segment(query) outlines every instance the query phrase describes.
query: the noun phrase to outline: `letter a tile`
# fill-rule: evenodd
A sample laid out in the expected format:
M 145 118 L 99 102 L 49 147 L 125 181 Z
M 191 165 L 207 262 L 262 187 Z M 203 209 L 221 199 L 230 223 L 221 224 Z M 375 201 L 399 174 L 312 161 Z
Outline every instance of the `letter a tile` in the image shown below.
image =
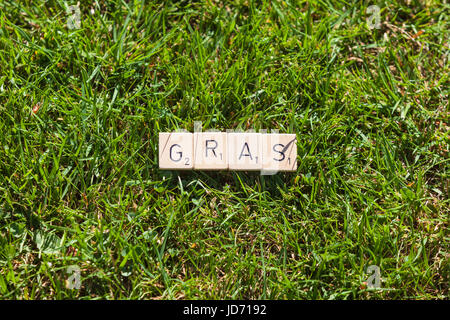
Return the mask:
M 224 170 L 228 169 L 227 144 L 227 133 L 221 132 L 194 132 L 194 145 L 195 155 L 194 170 Z
M 159 169 L 172 169 L 177 170 L 188 169 L 192 169 L 194 164 L 193 153 L 193 133 L 175 132 L 164 132 L 159 134 Z
M 273 171 L 297 171 L 297 153 L 296 134 L 262 134 L 263 146 L 263 169 Z
M 228 133 L 228 148 L 229 170 L 262 170 L 262 156 L 261 133 Z

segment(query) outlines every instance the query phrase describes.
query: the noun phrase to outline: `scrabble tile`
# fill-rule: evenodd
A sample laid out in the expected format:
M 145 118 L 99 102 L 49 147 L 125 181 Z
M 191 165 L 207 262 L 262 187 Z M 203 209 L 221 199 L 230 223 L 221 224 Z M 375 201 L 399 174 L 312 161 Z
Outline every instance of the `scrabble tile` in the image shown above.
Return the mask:
M 165 132 L 163 133 L 159 133 L 159 165 L 160 169 L 172 169 L 177 170 L 188 169 L 192 169 L 194 164 L 193 151 L 193 133 L 177 132 Z
M 221 132 L 194 132 L 194 152 L 195 156 L 194 167 L 195 170 L 224 170 L 228 169 L 227 144 L 227 133 Z
M 262 146 L 261 141 L 262 133 L 228 133 L 228 162 L 229 170 L 262 170 Z
M 273 171 L 296 171 L 297 167 L 297 153 L 296 134 L 262 134 L 263 154 L 263 169 Z

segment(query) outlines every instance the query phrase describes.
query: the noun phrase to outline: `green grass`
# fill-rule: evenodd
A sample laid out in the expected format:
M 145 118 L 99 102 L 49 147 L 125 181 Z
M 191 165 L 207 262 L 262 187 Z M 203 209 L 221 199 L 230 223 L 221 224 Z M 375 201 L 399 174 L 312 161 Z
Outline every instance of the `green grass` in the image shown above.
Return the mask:
M 0 1 L 0 299 L 449 299 L 449 60 L 449 5 L 439 1 L 330 1 L 181 1 L 177 2 L 131 1 L 81 1 L 81 29 L 69 29 L 64 1 Z M 243 172 L 174 172 L 158 170 L 158 132 L 194 128 L 194 121 L 203 121 L 203 129 L 273 129 L 298 135 L 298 172 L 267 176 Z M 368 5 L 377 3 L 381 9 L 381 29 L 370 29 L 366 23 Z M 67 268 L 73 264 L 81 269 L 81 289 L 66 289 Z M 366 289 L 367 266 L 380 266 L 381 289 Z

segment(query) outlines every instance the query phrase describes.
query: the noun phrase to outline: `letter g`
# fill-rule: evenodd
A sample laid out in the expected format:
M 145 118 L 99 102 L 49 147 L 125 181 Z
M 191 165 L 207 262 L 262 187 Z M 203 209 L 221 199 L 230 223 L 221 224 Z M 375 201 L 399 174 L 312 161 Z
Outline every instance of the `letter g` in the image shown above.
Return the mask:
M 175 162 L 177 162 L 181 160 L 182 158 L 182 153 L 181 151 L 173 152 L 173 148 L 176 147 L 180 148 L 181 150 L 181 146 L 177 144 L 175 144 L 170 147 L 170 159 Z M 176 156 L 174 159 L 174 154 L 179 156 Z

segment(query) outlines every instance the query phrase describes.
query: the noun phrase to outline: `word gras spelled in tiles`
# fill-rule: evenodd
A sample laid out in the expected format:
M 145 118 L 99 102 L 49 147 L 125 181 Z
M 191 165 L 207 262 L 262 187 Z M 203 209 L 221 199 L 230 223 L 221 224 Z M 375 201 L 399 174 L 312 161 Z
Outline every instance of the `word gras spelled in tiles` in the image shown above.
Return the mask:
M 159 169 L 176 170 L 238 170 L 243 171 L 260 170 L 283 171 L 297 171 L 297 155 L 296 134 L 263 133 L 245 132 L 240 133 L 208 132 L 164 132 L 159 134 Z

